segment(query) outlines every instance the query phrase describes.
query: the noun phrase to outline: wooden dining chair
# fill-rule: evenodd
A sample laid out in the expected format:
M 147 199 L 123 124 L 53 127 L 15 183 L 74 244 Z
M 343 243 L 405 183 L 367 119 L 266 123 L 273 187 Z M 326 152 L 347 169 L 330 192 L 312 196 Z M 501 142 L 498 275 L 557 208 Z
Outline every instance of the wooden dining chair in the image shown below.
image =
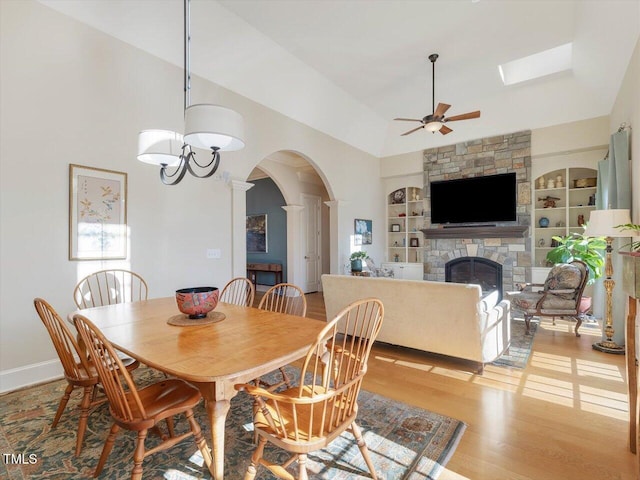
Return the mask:
M 287 283 L 281 283 L 273 286 L 264 294 L 259 303 L 258 308 L 263 310 L 300 316 L 304 317 L 306 315 L 307 305 L 305 294 L 298 286 Z M 291 386 L 291 382 L 284 368 L 279 368 L 283 380 L 275 384 L 268 384 L 260 379 L 256 379 L 256 385 L 262 385 L 271 389 L 276 389 L 283 385 Z
M 228 282 L 223 289 L 219 299 L 219 301 L 236 305 L 252 307 L 255 295 L 255 288 L 252 282 L 248 278 L 242 277 L 236 277 Z
M 75 454 L 77 456 L 81 453 L 84 435 L 86 431 L 90 410 L 95 406 L 106 401 L 106 397 L 97 398 L 97 388 L 99 381 L 97 372 L 92 362 L 88 360 L 83 350 L 79 346 L 73 333 L 66 323 L 48 302 L 41 298 L 34 298 L 34 305 L 37 312 L 48 332 L 63 367 L 65 378 L 68 384 L 61 399 L 52 424 L 52 428 L 56 427 L 68 403 L 71 394 L 76 387 L 83 388 L 83 395 L 80 406 L 80 415 L 78 425 Z M 139 366 L 139 362 L 131 359 L 122 365 L 129 370 L 133 370 Z
M 114 348 L 98 328 L 89 319 L 77 313 L 73 318 L 74 323 L 88 349 L 90 358 L 94 359 L 96 369 L 102 386 L 108 399 L 113 422 L 94 474 L 94 478 L 100 474 L 113 447 L 118 432 L 122 429 L 138 432 L 133 457 L 134 465 L 131 476 L 132 480 L 142 479 L 142 464 L 145 457 L 160 450 L 166 450 L 192 435 L 207 465 L 211 465 L 211 454 L 192 410 L 199 404 L 202 398 L 199 390 L 185 381 L 178 379 L 165 379 L 138 389 L 130 374 L 125 370 Z M 158 430 L 158 424 L 164 420 L 167 424 L 170 436 L 162 435 L 162 442 L 148 450 L 144 446 L 149 429 Z M 190 426 L 190 431 L 176 436 L 173 427 L 173 416 L 184 413 Z
M 358 407 L 357 399 L 367 367 L 370 350 L 380 330 L 384 314 L 384 308 L 381 300 L 369 298 L 352 303 L 337 314 L 324 328 L 306 354 L 297 386 L 278 393 L 250 384 L 239 384 L 234 387 L 252 396 L 260 406 L 254 415 L 254 424 L 259 440 L 245 475 L 245 480 L 252 480 L 255 476 L 259 465 L 265 466 L 271 473 L 282 479 L 294 479 L 293 475 L 286 469 L 297 459 L 298 479 L 307 479 L 306 461 L 308 453 L 324 448 L 347 429 L 353 434 L 372 477 L 378 478 L 360 429 L 356 423 Z M 264 449 L 267 441 L 292 454 L 284 464 L 276 464 L 264 458 Z
M 144 300 L 146 300 L 148 295 L 148 287 L 146 281 L 137 273 L 122 269 L 111 269 L 95 272 L 80 280 L 74 289 L 73 296 L 76 305 L 81 309 L 99 306 Z

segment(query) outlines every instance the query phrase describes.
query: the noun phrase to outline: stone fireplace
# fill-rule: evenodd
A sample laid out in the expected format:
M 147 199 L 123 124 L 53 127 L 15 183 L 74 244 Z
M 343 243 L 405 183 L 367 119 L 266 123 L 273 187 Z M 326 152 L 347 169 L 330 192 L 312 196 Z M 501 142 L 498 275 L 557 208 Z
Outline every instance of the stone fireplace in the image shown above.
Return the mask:
M 461 257 L 448 261 L 445 265 L 445 282 L 472 284 L 481 285 L 483 296 L 497 289 L 500 301 L 503 295 L 502 288 L 502 265 L 492 260 L 480 257 Z
M 500 266 L 501 278 L 494 281 L 502 292 L 516 290 L 516 283 L 530 282 L 532 262 L 529 227 L 531 222 L 531 131 L 514 133 L 464 142 L 453 145 L 425 150 L 423 156 L 424 178 L 424 240 L 423 256 L 425 280 L 447 281 L 447 265 L 450 261 L 463 258 L 473 259 L 474 268 L 487 265 L 486 259 Z M 517 181 L 517 221 L 501 223 L 485 228 L 461 225 L 454 228 L 443 228 L 431 225 L 430 206 L 430 182 L 435 181 L 506 173 L 515 172 Z M 479 201 L 473 198 L 465 198 L 463 191 L 460 199 L 461 203 Z

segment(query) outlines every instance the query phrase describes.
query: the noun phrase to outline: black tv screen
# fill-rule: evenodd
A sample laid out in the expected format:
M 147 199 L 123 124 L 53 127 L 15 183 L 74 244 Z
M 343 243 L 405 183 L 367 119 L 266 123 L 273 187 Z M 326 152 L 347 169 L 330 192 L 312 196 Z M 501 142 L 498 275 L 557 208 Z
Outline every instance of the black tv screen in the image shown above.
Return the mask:
M 434 181 L 430 183 L 431 207 L 431 222 L 439 224 L 450 224 L 516 221 L 516 173 L 511 173 L 494 175 L 441 181 Z

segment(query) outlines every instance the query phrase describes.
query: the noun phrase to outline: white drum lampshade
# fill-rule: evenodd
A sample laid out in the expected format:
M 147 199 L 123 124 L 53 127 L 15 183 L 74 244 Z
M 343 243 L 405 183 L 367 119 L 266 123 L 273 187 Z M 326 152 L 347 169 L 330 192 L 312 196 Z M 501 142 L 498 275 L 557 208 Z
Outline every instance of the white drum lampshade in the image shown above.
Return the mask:
M 182 152 L 183 138 L 181 134 L 172 131 L 155 129 L 157 130 L 145 130 L 140 132 L 138 136 L 138 153 L 137 157 L 140 161 L 154 165 L 164 165 L 174 167 L 180 163 L 180 156 Z
M 219 105 L 196 104 L 188 107 L 185 111 L 185 131 L 184 140 L 187 144 L 197 148 L 210 149 L 215 146 L 221 151 L 234 151 L 244 148 L 244 128 L 242 116 L 233 110 Z
M 615 227 L 631 223 L 630 213 L 630 209 L 609 209 L 607 210 L 593 210 L 590 214 L 590 218 L 584 233 L 585 236 L 602 237 L 631 237 L 633 234 Z

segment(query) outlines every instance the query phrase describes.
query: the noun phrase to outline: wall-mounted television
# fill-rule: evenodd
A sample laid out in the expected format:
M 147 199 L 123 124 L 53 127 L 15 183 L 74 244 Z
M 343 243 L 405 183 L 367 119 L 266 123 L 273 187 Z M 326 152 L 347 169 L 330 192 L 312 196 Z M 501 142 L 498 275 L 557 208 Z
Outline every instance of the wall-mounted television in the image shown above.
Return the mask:
M 517 220 L 516 210 L 517 198 L 515 173 L 492 175 L 430 182 L 431 224 L 470 224 L 494 222 L 509 222 Z

